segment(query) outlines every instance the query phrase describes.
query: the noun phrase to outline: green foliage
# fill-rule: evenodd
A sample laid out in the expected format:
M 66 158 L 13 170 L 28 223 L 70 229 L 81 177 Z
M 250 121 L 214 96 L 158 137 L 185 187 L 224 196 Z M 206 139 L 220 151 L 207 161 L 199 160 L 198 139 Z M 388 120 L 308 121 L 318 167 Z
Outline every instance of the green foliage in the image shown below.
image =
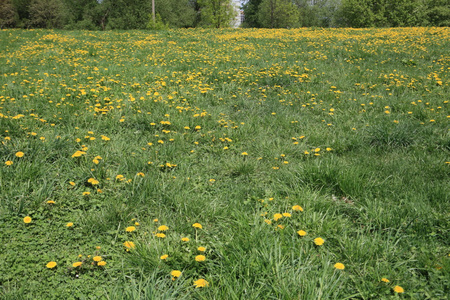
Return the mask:
M 435 26 L 450 26 L 450 3 L 446 0 L 427 0 L 426 3 L 426 11 L 425 11 L 427 19 L 430 25 Z
M 450 266 L 448 234 L 450 134 L 448 130 L 448 109 L 450 28 L 330 29 L 186 29 L 89 32 L 53 30 L 0 30 L 0 291 L 0 299 L 318 299 L 446 299 Z M 210 286 L 194 288 L 194 281 L 204 278 Z M 404 294 L 395 294 L 394 286 L 404 287 Z M 314 242 L 319 236 L 325 241 L 321 246 Z M 182 273 L 175 279 L 173 269 Z M 337 270 L 337 261 L 346 266 Z
M 201 13 L 200 25 L 207 27 L 219 28 L 230 27 L 231 21 L 234 17 L 234 11 L 230 0 L 198 0 L 197 3 L 199 5 L 199 9 Z
M 160 0 L 156 2 L 156 13 L 160 15 L 163 22 L 171 27 L 177 28 L 184 27 L 194 27 L 196 16 L 196 12 L 193 5 L 191 1 L 187 0 Z
M 29 10 L 30 16 L 30 23 L 33 27 L 44 28 L 62 28 L 64 24 L 66 16 L 66 12 L 61 0 L 32 0 L 30 4 Z
M 258 17 L 259 22 L 263 27 L 276 28 L 287 28 L 298 27 L 299 23 L 299 15 L 298 11 L 294 5 L 290 0 L 263 0 L 259 6 Z
M 149 21 L 152 10 L 151 5 L 151 1 L 145 0 L 105 0 L 100 4 L 107 7 L 106 10 L 108 12 L 106 29 L 146 29 L 147 25 Z
M 147 29 L 154 30 L 159 30 L 168 29 L 169 27 L 169 25 L 168 24 L 164 24 L 161 17 L 159 13 L 157 13 L 155 17 L 155 21 L 153 21 L 152 16 L 149 16 L 150 20 L 147 26 Z
M 245 15 L 243 27 L 254 28 L 258 28 L 262 27 L 259 21 L 258 17 L 259 5 L 261 4 L 262 0 L 250 0 L 246 2 L 243 4 L 244 17 Z
M 16 16 L 17 14 L 16 9 L 13 4 L 11 0 L 0 0 L 0 29 L 11 27 L 14 27 L 16 20 Z

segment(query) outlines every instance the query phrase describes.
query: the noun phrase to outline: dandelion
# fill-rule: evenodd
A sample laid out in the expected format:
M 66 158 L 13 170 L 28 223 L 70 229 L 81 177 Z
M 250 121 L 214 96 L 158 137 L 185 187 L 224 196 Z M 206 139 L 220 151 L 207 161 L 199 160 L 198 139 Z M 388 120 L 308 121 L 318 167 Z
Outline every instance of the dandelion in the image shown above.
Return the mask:
M 241 155 L 244 156 L 248 156 L 248 153 L 246 152 L 242 152 Z
M 399 293 L 403 293 L 404 291 L 404 289 L 400 286 L 396 285 L 398 286 L 396 286 L 393 288 L 394 292 Z
M 20 151 L 16 153 L 15 156 L 19 158 L 23 157 L 24 155 L 24 153 Z
M 171 273 L 172 277 L 173 275 L 172 280 L 174 280 L 182 275 L 182 272 L 178 270 L 175 270 L 171 271 Z
M 130 226 L 125 229 L 127 233 L 128 232 L 132 232 L 136 230 L 136 227 L 134 226 Z
M 282 217 L 287 217 L 287 218 L 291 217 L 291 214 L 286 212 L 286 213 L 281 214 L 284 216 Z
M 202 225 L 198 223 L 194 223 L 192 226 L 195 228 L 202 229 Z
M 93 178 L 89 178 L 87 182 L 92 184 L 93 185 L 98 185 L 99 183 L 99 181 Z
M 74 224 L 71 222 L 70 222 L 66 224 L 66 227 L 72 227 Z
M 292 208 L 292 210 L 297 211 L 303 211 L 303 208 L 302 207 L 298 205 L 294 205 Z
M 127 248 L 127 250 L 131 249 L 135 249 L 135 244 L 131 241 L 127 241 L 122 244 Z
M 160 238 L 164 238 L 167 236 L 163 233 L 158 233 L 157 232 L 156 237 Z
M 314 239 L 314 243 L 319 246 L 323 245 L 324 244 L 324 240 L 321 238 L 319 237 Z
M 204 279 L 199 279 L 195 281 L 194 282 L 194 286 L 197 288 L 201 288 L 209 286 L 209 282 L 208 282 Z
M 96 264 L 99 266 L 105 266 L 107 264 L 106 261 L 101 261 Z
M 206 248 L 205 247 L 201 247 L 201 246 L 196 249 L 201 252 L 205 252 L 206 250 Z
M 68 183 L 72 186 L 75 186 L 76 185 L 75 182 L 72 181 Z
M 163 254 L 165 255 L 160 256 L 161 261 L 162 260 L 166 260 L 169 256 L 167 254 Z
M 95 262 L 99 262 L 102 261 L 102 257 L 100 256 L 94 256 L 93 259 Z
M 337 269 L 340 270 L 344 270 L 345 268 L 344 264 L 340 263 L 337 263 L 333 266 Z
M 390 281 L 389 279 L 385 278 L 381 278 L 381 281 L 387 283 L 391 282 Z
M 274 221 L 277 221 L 283 217 L 282 214 L 278 213 L 275 213 L 273 217 Z
M 205 261 L 206 257 L 203 255 L 197 255 L 195 258 L 195 259 L 197 262 L 201 262 Z
M 158 230 L 161 231 L 166 231 L 170 228 L 169 227 L 165 225 L 162 225 L 158 227 Z
M 80 157 L 85 154 L 87 153 L 83 151 L 76 151 L 72 156 L 72 158 Z
M 49 200 L 45 203 L 50 204 L 56 204 L 56 202 L 52 200 Z
M 190 239 L 186 237 L 184 237 L 180 239 L 184 242 L 188 242 Z
M 10 166 L 14 163 L 13 162 L 9 160 L 5 162 L 5 165 Z
M 82 262 L 76 262 L 71 265 L 75 268 L 78 267 L 82 265 Z
M 47 263 L 46 267 L 50 269 L 52 269 L 56 267 L 57 265 L 57 263 L 53 261 L 49 261 L 51 262 Z
M 307 234 L 307 232 L 303 230 L 299 230 L 298 232 L 297 230 L 298 235 L 303 237 L 304 236 L 308 235 Z

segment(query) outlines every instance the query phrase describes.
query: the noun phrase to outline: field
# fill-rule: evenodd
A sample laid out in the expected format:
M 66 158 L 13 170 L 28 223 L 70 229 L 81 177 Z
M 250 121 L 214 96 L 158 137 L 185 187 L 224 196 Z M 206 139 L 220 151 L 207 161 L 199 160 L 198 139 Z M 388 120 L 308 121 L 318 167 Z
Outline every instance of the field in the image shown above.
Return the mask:
M 350 29 L 303 29 L 288 30 L 225 29 L 221 30 L 191 29 L 164 31 L 111 31 L 107 32 L 30 30 L 0 30 L 0 299 L 430 299 L 447 299 L 449 293 L 450 143 L 449 118 L 450 28 Z

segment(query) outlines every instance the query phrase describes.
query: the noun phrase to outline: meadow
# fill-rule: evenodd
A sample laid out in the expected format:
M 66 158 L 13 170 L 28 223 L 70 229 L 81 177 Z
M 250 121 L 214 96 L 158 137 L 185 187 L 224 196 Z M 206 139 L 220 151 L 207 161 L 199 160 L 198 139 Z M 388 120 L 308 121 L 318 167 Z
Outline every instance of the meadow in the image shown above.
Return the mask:
M 0 299 L 414 299 L 448 299 L 450 274 L 449 197 L 450 143 L 449 120 L 450 27 L 438 28 L 352 29 L 185 29 L 162 31 L 113 31 L 1 30 L 0 40 Z

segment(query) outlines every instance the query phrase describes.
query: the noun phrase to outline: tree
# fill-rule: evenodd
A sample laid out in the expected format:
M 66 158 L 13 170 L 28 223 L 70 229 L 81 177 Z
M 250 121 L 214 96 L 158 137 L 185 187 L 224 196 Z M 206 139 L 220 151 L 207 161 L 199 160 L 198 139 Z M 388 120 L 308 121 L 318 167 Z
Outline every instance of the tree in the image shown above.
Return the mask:
M 426 0 L 426 6 L 425 13 L 428 24 L 432 26 L 450 26 L 450 4 L 448 0 Z
M 246 27 L 253 28 L 257 28 L 262 27 L 259 21 L 258 16 L 259 5 L 261 4 L 262 0 L 249 0 L 243 5 L 244 17 L 245 15 L 243 26 Z
M 40 28 L 61 28 L 64 24 L 64 20 L 66 16 L 64 10 L 63 3 L 59 0 L 32 0 L 29 10 L 30 16 L 30 22 L 32 26 Z
M 8 27 L 14 27 L 15 23 L 16 15 L 17 13 L 15 8 L 11 1 L 12 0 L 0 0 L 0 29 L 2 29 Z
M 156 11 L 161 17 L 163 23 L 167 24 L 171 27 L 193 27 L 195 22 L 196 15 L 196 11 L 194 9 L 194 2 L 187 0 L 156 0 Z
M 299 13 L 296 6 L 289 0 L 263 0 L 259 7 L 258 14 L 258 19 L 260 23 L 263 27 L 276 28 L 298 27 L 299 23 Z
M 230 0 L 198 0 L 197 3 L 199 7 L 200 15 L 200 25 L 208 27 L 220 28 L 225 27 L 230 27 L 231 21 L 235 15 L 233 7 Z
M 68 17 L 68 24 L 67 28 L 72 29 L 72 28 L 79 29 L 99 29 L 99 24 L 95 21 L 97 17 L 93 17 L 98 11 L 101 4 L 96 0 L 62 0 L 67 11 Z

